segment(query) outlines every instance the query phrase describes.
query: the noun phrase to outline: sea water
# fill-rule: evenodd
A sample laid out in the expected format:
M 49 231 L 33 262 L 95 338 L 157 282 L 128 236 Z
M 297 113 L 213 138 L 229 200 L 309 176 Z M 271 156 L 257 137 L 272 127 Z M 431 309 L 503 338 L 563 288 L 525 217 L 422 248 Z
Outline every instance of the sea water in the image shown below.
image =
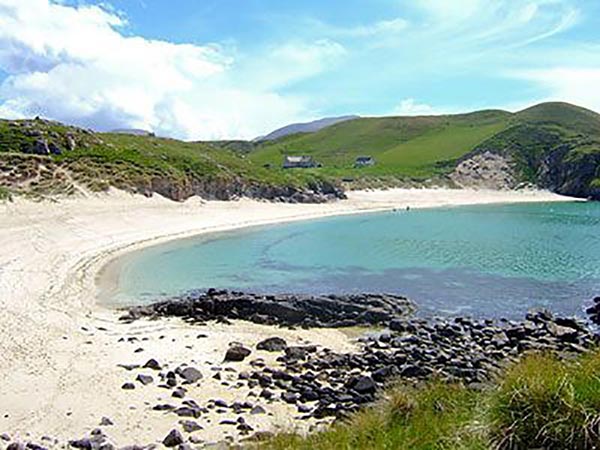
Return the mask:
M 149 248 L 124 256 L 114 263 L 113 271 L 119 271 L 110 288 L 103 293 L 105 300 L 117 305 L 142 304 L 181 294 L 194 289 L 221 288 L 270 293 L 315 293 L 389 292 L 407 296 L 416 302 L 421 314 L 486 316 L 518 318 L 531 308 L 548 308 L 557 313 L 581 315 L 587 302 L 600 293 L 600 203 L 540 203 L 439 208 L 347 216 L 260 227 L 181 240 Z

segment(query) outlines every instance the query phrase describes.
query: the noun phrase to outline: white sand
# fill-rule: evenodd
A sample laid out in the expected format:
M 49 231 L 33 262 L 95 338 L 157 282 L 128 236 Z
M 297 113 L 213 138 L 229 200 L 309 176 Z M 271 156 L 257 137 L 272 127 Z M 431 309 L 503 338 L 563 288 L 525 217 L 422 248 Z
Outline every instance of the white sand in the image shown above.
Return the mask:
M 151 385 L 124 392 L 120 387 L 125 381 L 132 381 L 137 372 L 127 372 L 116 364 L 142 363 L 152 356 L 173 368 L 181 363 L 193 361 L 206 377 L 202 386 L 191 391 L 189 396 L 204 405 L 207 398 L 234 399 L 232 391 L 211 378 L 213 373 L 206 361 L 218 366 L 230 341 L 239 341 L 251 346 L 266 336 L 279 335 L 293 342 L 310 342 L 341 351 L 351 350 L 353 345 L 346 335 L 336 330 L 288 331 L 245 323 L 223 326 L 191 327 L 175 320 L 151 322 L 142 321 L 129 325 L 118 323 L 118 314 L 96 304 L 96 275 L 109 259 L 120 253 L 151 244 L 196 234 L 255 225 L 377 210 L 475 204 L 573 200 L 544 192 L 509 192 L 454 190 L 396 190 L 350 193 L 350 200 L 324 205 L 290 205 L 243 200 L 235 202 L 203 202 L 195 198 L 181 204 L 157 197 L 151 199 L 115 192 L 110 194 L 40 203 L 21 200 L 0 206 L 0 431 L 25 440 L 28 432 L 38 443 L 43 435 L 64 440 L 82 436 L 96 426 L 104 415 L 116 422 L 105 430 L 118 445 L 159 442 L 174 425 L 177 417 L 149 410 L 155 403 L 172 402 L 169 391 Z M 252 416 L 247 420 L 261 429 L 274 426 L 292 426 L 292 409 L 266 405 L 272 416 Z M 220 440 L 223 428 L 203 418 L 198 421 L 206 428 L 197 435 L 208 440 Z M 135 336 L 141 340 L 131 343 L 117 341 L 122 337 Z M 206 333 L 209 338 L 197 339 L 199 333 Z M 254 352 L 254 356 L 264 357 L 263 352 Z M 245 364 L 229 364 L 237 369 Z M 133 353 L 139 347 L 145 350 L 140 353 Z

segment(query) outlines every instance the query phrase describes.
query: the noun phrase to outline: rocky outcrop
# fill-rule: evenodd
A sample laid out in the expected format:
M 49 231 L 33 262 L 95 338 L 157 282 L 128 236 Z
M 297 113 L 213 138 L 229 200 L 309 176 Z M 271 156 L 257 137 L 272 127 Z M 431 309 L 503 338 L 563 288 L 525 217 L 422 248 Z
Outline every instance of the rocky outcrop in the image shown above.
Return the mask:
M 558 147 L 542 159 L 538 173 L 539 186 L 543 187 L 557 193 L 576 197 L 600 200 L 600 185 L 593 184 L 593 180 L 600 178 L 600 152 L 594 153 L 587 153 L 583 151 L 573 151 L 570 145 L 564 145 Z
M 459 162 L 454 170 L 449 177 L 455 184 L 461 187 L 493 189 L 512 189 L 516 187 L 518 183 L 515 174 L 515 170 L 514 163 L 510 157 L 486 151 L 472 156 Z
M 394 295 L 380 294 L 362 294 L 315 296 L 305 295 L 263 295 L 212 289 L 205 292 L 191 293 L 181 298 L 159 302 L 149 306 L 130 308 L 121 320 L 131 321 L 143 317 L 155 317 L 175 316 L 194 321 L 241 319 L 263 324 L 291 326 L 318 327 L 339 327 L 386 324 L 393 319 L 407 316 L 416 310 L 414 304 L 406 298 Z
M 575 130 L 571 130 L 572 136 L 567 135 L 567 128 L 559 130 L 556 124 L 546 123 L 517 123 L 480 144 L 471 152 L 455 162 L 455 168 L 449 177 L 456 185 L 468 187 L 503 188 L 510 189 L 522 184 L 529 184 L 561 194 L 581 198 L 600 199 L 600 143 L 593 138 Z
M 324 203 L 335 200 L 347 198 L 341 188 L 328 181 L 311 182 L 307 187 L 285 186 L 279 186 L 257 183 L 249 183 L 240 179 L 235 180 L 218 178 L 198 180 L 194 179 L 188 182 L 180 183 L 175 183 L 170 179 L 157 177 L 144 184 L 136 186 L 137 192 L 149 196 L 156 193 L 177 201 L 183 201 L 193 196 L 199 196 L 208 200 L 219 200 L 224 201 L 238 199 L 243 197 L 255 199 L 292 203 Z
M 593 298 L 593 302 L 592 306 L 588 307 L 586 311 L 590 319 L 594 324 L 599 325 L 600 325 L 600 296 Z

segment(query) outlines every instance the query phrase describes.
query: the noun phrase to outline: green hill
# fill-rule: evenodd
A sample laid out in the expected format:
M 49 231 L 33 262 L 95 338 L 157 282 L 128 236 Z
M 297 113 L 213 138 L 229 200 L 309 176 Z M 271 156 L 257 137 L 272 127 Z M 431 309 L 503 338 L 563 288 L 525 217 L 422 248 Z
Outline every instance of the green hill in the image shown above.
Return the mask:
M 321 201 L 341 195 L 341 191 L 324 179 L 319 173 L 269 171 L 235 152 L 204 143 L 194 143 L 156 137 L 92 132 L 50 121 L 37 119 L 13 121 L 0 120 L 0 191 L 5 198 L 8 192 L 38 195 L 72 193 L 79 188 L 101 191 L 113 187 L 148 195 L 158 193 L 175 200 L 181 200 L 196 195 L 211 199 L 229 199 L 241 196 L 289 201 Z
M 455 115 L 410 117 L 359 118 L 329 127 L 314 133 L 298 134 L 258 145 L 249 157 L 258 164 L 280 167 L 284 155 L 312 155 L 323 167 L 312 171 L 339 179 L 366 180 L 380 178 L 403 180 L 424 180 L 433 178 L 441 182 L 448 180 L 458 164 L 477 155 L 497 155 L 505 159 L 515 183 L 528 182 L 563 193 L 580 196 L 600 196 L 600 116 L 592 111 L 565 103 L 544 103 L 516 113 L 494 110 Z M 376 166 L 354 169 L 355 158 L 362 155 L 375 157 Z
M 506 128 L 511 114 L 501 111 L 483 111 L 469 114 L 449 116 L 361 118 L 341 123 L 327 128 L 315 133 L 291 135 L 277 141 L 261 144 L 251 156 L 254 161 L 262 163 L 280 164 L 284 155 L 311 155 L 324 165 L 327 173 L 351 175 L 356 156 L 367 155 L 375 157 L 378 163 L 375 167 L 363 169 L 353 175 L 395 175 L 426 178 L 437 173 L 436 166 L 438 162 L 459 157 L 468 152 L 485 139 Z
M 43 193 L 72 192 L 79 187 L 101 190 L 111 186 L 148 194 L 156 192 L 179 201 L 196 194 L 207 198 L 228 199 L 242 196 L 289 201 L 321 201 L 342 195 L 335 186 L 343 181 L 351 188 L 380 185 L 411 185 L 427 183 L 512 189 L 522 183 L 530 183 L 562 194 L 600 199 L 600 114 L 567 103 L 543 103 L 516 113 L 494 110 L 455 115 L 408 117 L 358 118 L 333 125 L 315 132 L 289 135 L 277 140 L 257 143 L 244 141 L 186 142 L 149 136 L 97 133 L 45 120 L 0 121 L 0 195 L 5 198 L 10 192 Z M 284 170 L 281 164 L 285 155 L 309 155 L 321 164 L 320 168 Z M 363 155 L 375 157 L 375 166 L 354 168 L 356 158 Z

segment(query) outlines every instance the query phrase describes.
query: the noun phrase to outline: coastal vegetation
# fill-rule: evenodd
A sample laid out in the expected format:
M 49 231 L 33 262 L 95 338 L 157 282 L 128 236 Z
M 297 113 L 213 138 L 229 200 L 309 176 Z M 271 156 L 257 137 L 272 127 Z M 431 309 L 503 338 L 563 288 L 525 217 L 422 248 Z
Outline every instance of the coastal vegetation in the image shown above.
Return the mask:
M 494 187 L 513 188 L 522 183 L 529 183 L 567 195 L 600 197 L 595 180 L 600 174 L 600 114 L 566 103 L 543 103 L 516 113 L 496 110 L 490 110 L 457 115 L 405 117 L 360 118 L 333 125 L 314 133 L 302 133 L 259 144 L 249 157 L 257 162 L 274 164 L 287 154 L 311 155 L 324 166 L 319 171 L 333 177 L 347 179 L 359 184 L 371 180 L 386 180 L 391 183 L 421 182 L 433 178 L 438 184 L 451 181 L 478 183 L 489 174 L 466 180 L 453 178 L 452 174 L 458 164 L 476 155 L 498 155 L 505 159 L 513 182 L 501 183 Z M 366 154 L 375 158 L 378 164 L 365 168 L 353 168 L 356 157 Z
M 193 195 L 200 195 L 206 198 L 228 199 L 243 195 L 270 198 L 290 196 L 307 189 L 335 193 L 320 174 L 302 172 L 286 173 L 268 170 L 233 152 L 202 143 L 188 142 L 150 136 L 131 135 L 116 133 L 97 133 L 44 120 L 37 119 L 20 121 L 0 121 L 0 185 L 20 193 L 37 194 L 72 193 L 79 187 L 101 192 L 111 187 L 150 195 L 155 192 L 179 201 Z
M 312 132 L 297 133 L 266 141 L 235 141 L 187 142 L 148 135 L 113 133 L 98 133 L 46 120 L 0 121 L 0 186 L 22 193 L 71 193 L 82 187 L 96 191 L 106 190 L 111 186 L 148 195 L 159 193 L 175 200 L 182 200 L 192 195 L 221 199 L 229 199 L 242 196 L 289 201 L 320 201 L 343 196 L 337 188 L 343 184 L 348 188 L 429 185 L 488 187 L 510 189 L 527 184 L 571 196 L 600 198 L 600 114 L 565 103 L 544 103 L 516 113 L 497 110 L 487 110 L 467 114 L 408 117 L 353 118 Z M 282 168 L 283 158 L 290 155 L 311 157 L 319 164 L 316 168 L 287 170 Z M 356 157 L 371 156 L 376 164 L 356 168 Z
M 573 360 L 561 360 L 551 354 L 531 354 L 512 366 L 490 386 L 467 386 L 460 384 L 450 384 L 435 380 L 418 384 L 402 384 L 391 388 L 379 403 L 356 414 L 346 421 L 336 424 L 329 430 L 304 437 L 292 434 L 280 434 L 260 447 L 272 450 L 319 449 L 323 450 L 364 448 L 377 449 L 507 449 L 540 448 L 596 449 L 600 440 L 600 352 L 597 350 Z

